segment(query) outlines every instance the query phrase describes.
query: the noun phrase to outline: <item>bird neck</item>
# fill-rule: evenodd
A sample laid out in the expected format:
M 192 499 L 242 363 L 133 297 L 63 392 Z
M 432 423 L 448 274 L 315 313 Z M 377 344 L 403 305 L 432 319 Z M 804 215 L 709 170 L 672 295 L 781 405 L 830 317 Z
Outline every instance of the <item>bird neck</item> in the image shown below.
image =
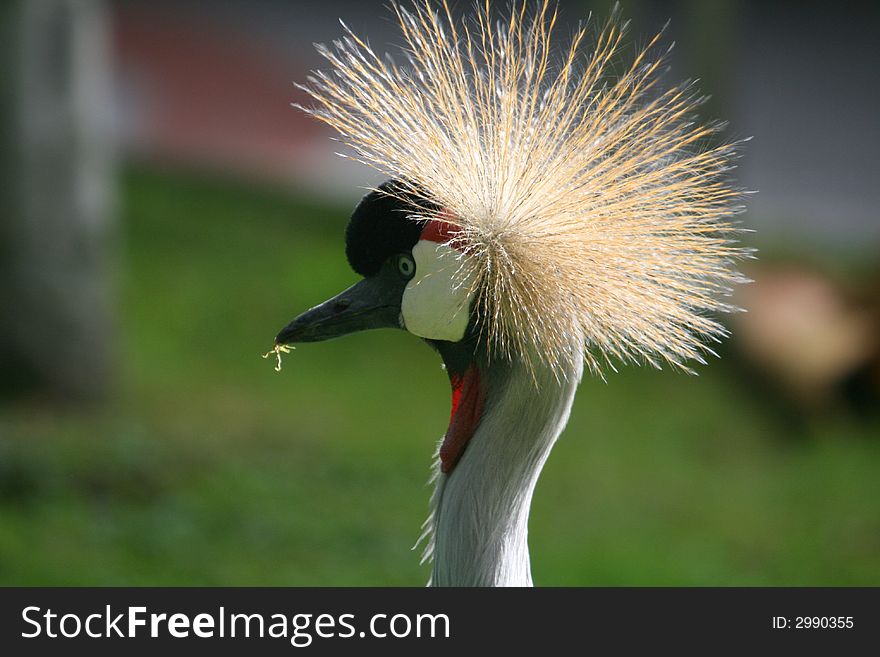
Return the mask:
M 532 586 L 527 539 L 528 521 L 532 495 L 539 475 L 553 445 L 566 425 L 577 386 L 582 374 L 582 362 L 578 361 L 565 376 L 557 377 L 551 369 L 538 367 L 532 373 L 522 363 L 479 358 L 470 365 L 478 367 L 484 397 L 478 425 L 452 470 L 446 475 L 438 462 L 435 474 L 436 486 L 432 499 L 432 512 L 426 524 L 429 538 L 426 554 L 433 557 L 432 586 Z

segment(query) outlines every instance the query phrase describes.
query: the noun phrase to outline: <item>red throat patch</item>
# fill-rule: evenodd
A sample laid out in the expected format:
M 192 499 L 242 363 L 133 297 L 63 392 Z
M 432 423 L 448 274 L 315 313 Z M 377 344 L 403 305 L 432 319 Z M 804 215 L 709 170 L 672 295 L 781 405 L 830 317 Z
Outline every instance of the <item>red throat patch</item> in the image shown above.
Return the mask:
M 481 417 L 485 399 L 485 392 L 481 384 L 479 369 L 473 364 L 461 375 L 453 374 L 450 378 L 452 389 L 452 407 L 449 426 L 440 449 L 441 471 L 445 474 L 450 474 L 462 455 L 469 441 L 475 432 Z

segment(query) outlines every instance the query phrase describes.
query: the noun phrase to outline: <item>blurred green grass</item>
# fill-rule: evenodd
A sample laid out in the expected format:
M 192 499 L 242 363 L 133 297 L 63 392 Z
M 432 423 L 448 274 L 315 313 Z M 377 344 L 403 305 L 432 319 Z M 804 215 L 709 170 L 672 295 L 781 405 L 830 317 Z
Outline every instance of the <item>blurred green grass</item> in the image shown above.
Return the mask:
M 410 550 L 427 509 L 429 458 L 448 418 L 448 385 L 435 354 L 404 332 L 368 332 L 327 344 L 305 345 L 286 357 L 281 375 L 259 357 L 288 319 L 354 281 L 343 254 L 344 212 L 318 207 L 273 191 L 185 174 L 135 168 L 124 177 L 119 335 L 120 380 L 113 400 L 102 408 L 81 409 L 33 399 L 0 405 L 0 584 L 17 585 L 423 585 L 429 571 Z M 811 419 L 799 440 L 781 439 L 778 423 L 724 360 L 711 362 L 698 377 L 627 367 L 604 383 L 587 379 L 581 388 L 569 426 L 550 458 L 535 495 L 530 532 L 534 580 L 542 585 L 880 585 L 880 427 L 842 418 Z

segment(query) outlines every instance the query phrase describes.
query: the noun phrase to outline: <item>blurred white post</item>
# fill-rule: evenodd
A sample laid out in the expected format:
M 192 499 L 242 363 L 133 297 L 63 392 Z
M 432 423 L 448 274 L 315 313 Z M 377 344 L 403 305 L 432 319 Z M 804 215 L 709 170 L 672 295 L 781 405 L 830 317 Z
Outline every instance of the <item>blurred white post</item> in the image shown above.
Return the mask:
M 3 95 L 6 153 L 3 157 L 8 212 L 3 211 L 0 257 L 2 308 L 0 312 L 0 353 L 4 387 L 30 387 L 72 397 L 95 397 L 106 393 L 112 377 L 113 343 L 112 296 L 113 234 L 111 222 L 115 180 L 114 125 L 112 114 L 111 27 L 108 5 L 102 0 L 20 0 L 8 4 L 2 15 L 6 61 L 12 63 L 12 93 Z

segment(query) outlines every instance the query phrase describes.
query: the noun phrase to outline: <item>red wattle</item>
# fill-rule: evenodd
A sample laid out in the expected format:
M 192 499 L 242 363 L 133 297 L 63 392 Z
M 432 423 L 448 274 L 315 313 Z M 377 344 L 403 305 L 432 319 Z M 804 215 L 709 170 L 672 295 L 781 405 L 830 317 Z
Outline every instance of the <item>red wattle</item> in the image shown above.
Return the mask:
M 476 431 L 482 412 L 485 399 L 485 394 L 481 385 L 479 369 L 473 364 L 461 375 L 454 374 L 450 377 L 452 388 L 452 407 L 449 426 L 440 449 L 441 471 L 445 474 L 449 474 L 460 459 L 470 439 Z

